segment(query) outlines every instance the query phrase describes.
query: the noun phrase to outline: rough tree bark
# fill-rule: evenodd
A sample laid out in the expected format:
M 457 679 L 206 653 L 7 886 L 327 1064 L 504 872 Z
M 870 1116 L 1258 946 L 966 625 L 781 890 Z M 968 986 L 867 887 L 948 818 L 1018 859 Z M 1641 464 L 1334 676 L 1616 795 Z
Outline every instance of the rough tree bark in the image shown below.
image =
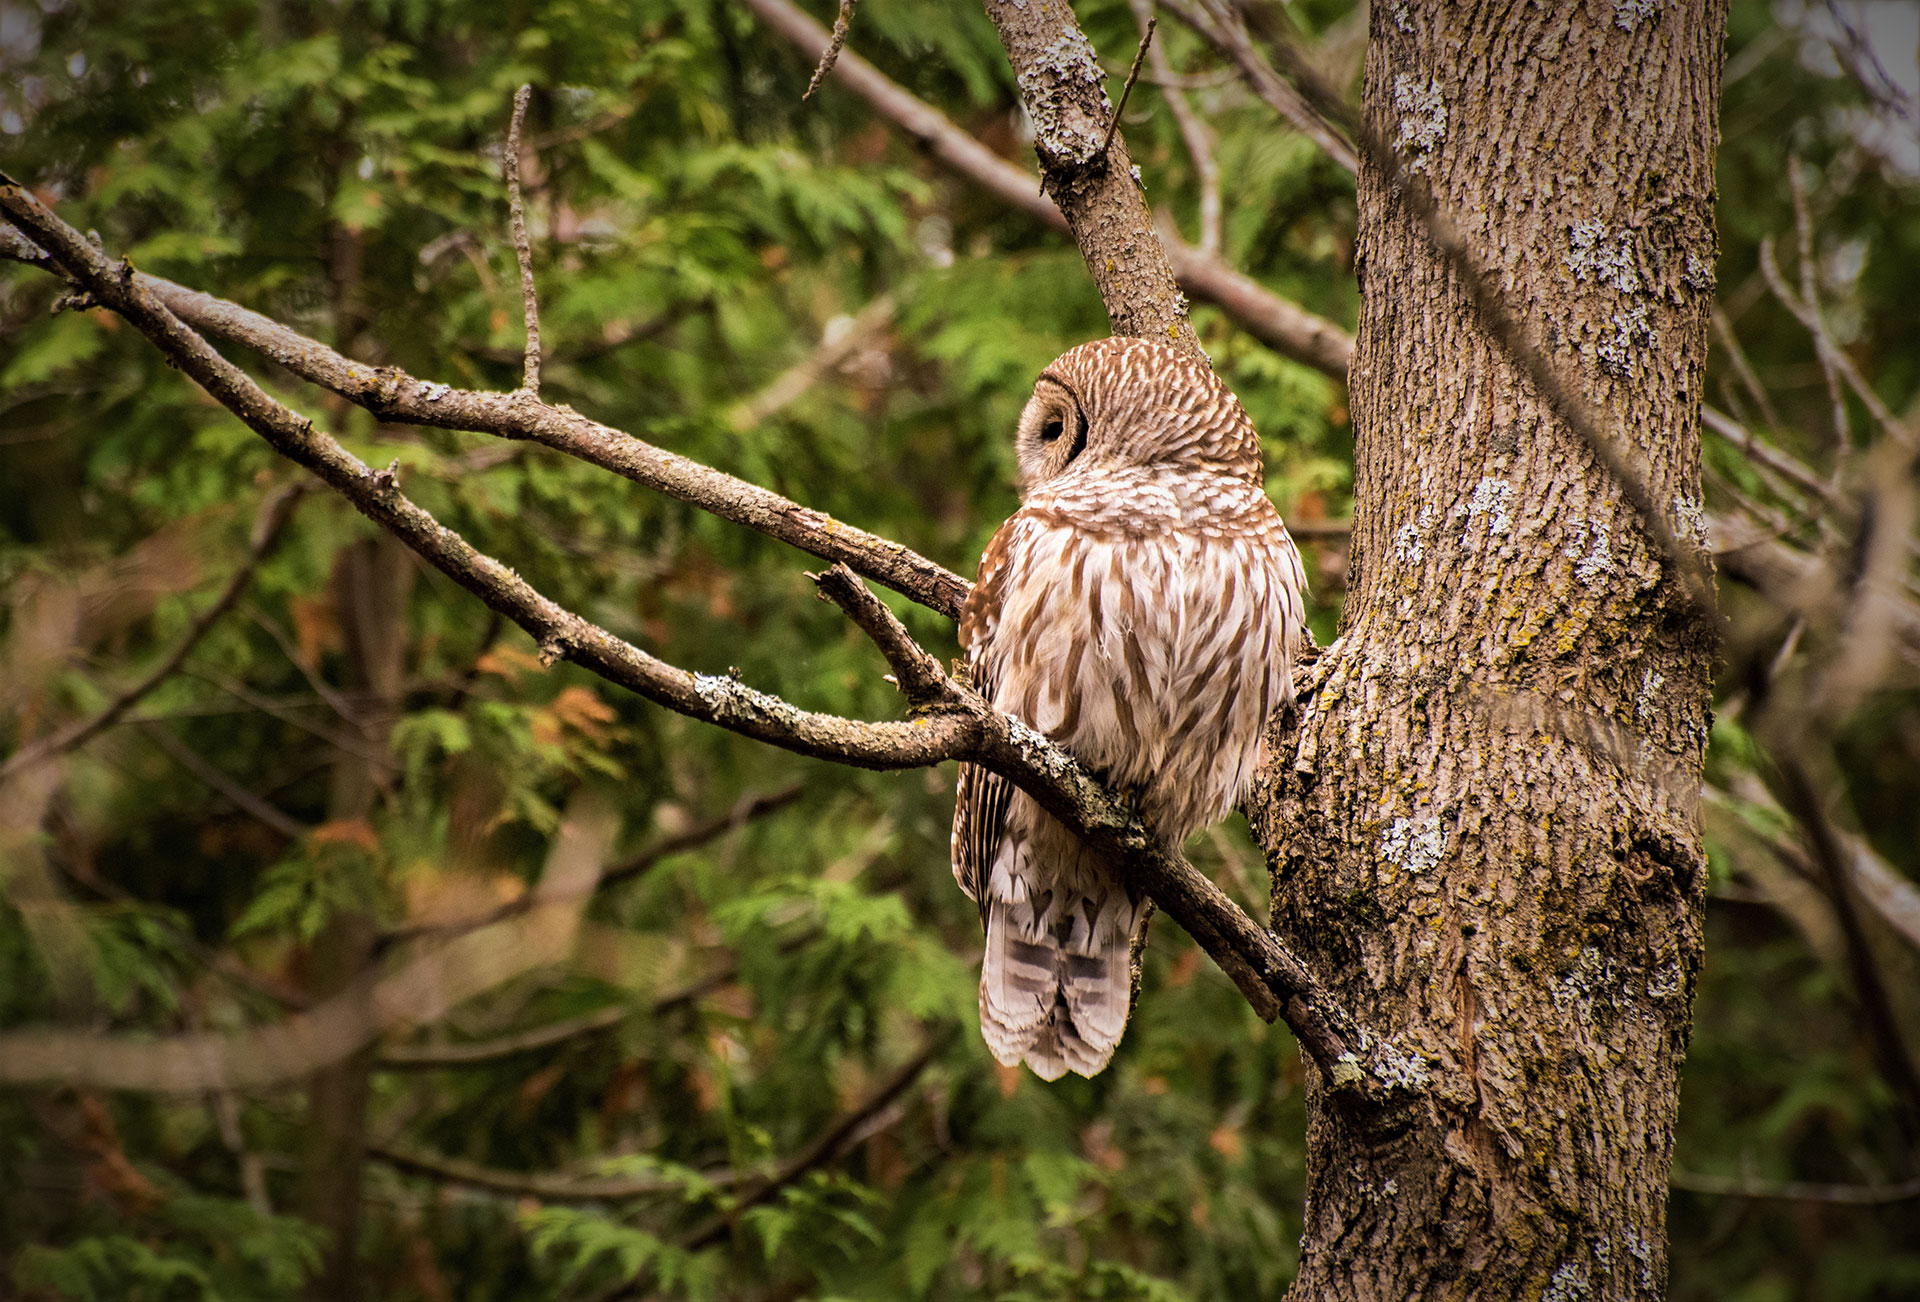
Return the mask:
M 1665 1203 L 1681 1061 L 1689 1032 L 1706 874 L 1697 820 L 1712 651 L 1708 625 L 1689 614 L 1672 571 L 1609 476 L 1504 358 L 1403 200 L 1365 159 L 1359 175 L 1361 312 L 1350 382 L 1356 439 L 1354 547 L 1340 637 L 1314 669 L 1311 699 L 1280 735 L 1250 812 L 1274 873 L 1273 924 L 1388 1047 L 1375 1053 L 1412 1087 L 1410 1103 L 1375 1112 L 1352 1109 L 1311 1078 L 1306 1217 L 1298 1299 L 1659 1298 L 1665 1285 Z M 1465 237 L 1547 357 L 1650 468 L 1652 496 L 1687 546 L 1699 545 L 1699 404 L 1714 262 L 1713 174 L 1724 3 L 1591 3 L 1522 7 L 1437 0 L 1374 7 L 1364 111 Z

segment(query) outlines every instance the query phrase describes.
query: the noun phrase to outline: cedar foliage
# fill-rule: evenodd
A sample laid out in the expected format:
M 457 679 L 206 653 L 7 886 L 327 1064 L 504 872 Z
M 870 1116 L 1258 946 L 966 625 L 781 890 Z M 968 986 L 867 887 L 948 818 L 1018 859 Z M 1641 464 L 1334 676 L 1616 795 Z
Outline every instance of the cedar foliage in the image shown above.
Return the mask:
M 873 775 L 806 762 L 650 708 L 567 666 L 542 670 L 527 639 L 431 574 L 412 582 L 405 610 L 405 690 L 368 818 L 329 821 L 329 779 L 352 725 L 339 570 L 373 528 L 322 493 L 304 499 L 238 605 L 123 725 L 67 757 L 38 827 L 59 926 L 18 871 L 0 879 L 0 1027 L 46 1022 L 161 1032 L 271 1020 L 337 915 L 371 916 L 398 954 L 426 927 L 483 913 L 527 889 L 574 791 L 612 792 L 626 856 L 768 791 L 798 797 L 600 893 L 576 960 L 489 992 L 406 1044 L 475 1043 L 610 1008 L 622 1016 L 547 1047 L 471 1065 L 374 1074 L 360 1254 L 371 1297 L 600 1298 L 638 1277 L 647 1296 L 1279 1298 L 1292 1276 L 1302 1190 L 1300 1060 L 1170 924 L 1158 926 L 1128 1047 L 1104 1076 L 1052 1086 L 994 1068 L 972 1029 L 977 921 L 945 872 L 951 773 Z M 514 89 L 531 81 L 529 206 L 547 352 L 545 396 L 906 544 L 964 574 L 1012 503 L 1010 428 L 1038 368 L 1106 323 L 1074 248 L 942 172 L 832 84 L 803 106 L 808 62 L 733 5 L 661 0 L 342 0 L 342 4 L 74 1 L 8 9 L 0 41 L 4 165 L 143 269 L 257 308 L 362 358 L 467 387 L 518 384 L 520 316 L 499 156 Z M 47 313 L 59 287 L 36 270 L 0 264 L 0 720 L 10 748 L 97 709 L 166 653 L 242 559 L 256 503 L 298 475 L 104 313 Z M 541 450 L 375 421 L 248 358 L 250 370 L 455 528 L 561 601 L 683 667 L 742 677 L 807 707 L 870 718 L 898 713 L 883 665 L 780 545 Z M 305 1100 L 292 1087 L 228 1101 L 36 1089 L 0 1092 L 0 1291 L 38 1299 L 295 1297 L 326 1246 L 293 1209 Z M 1709 815 L 1715 891 L 1678 1147 L 1689 1171 L 1876 1184 L 1920 1170 L 1897 1100 L 1877 1074 L 1819 903 L 1785 890 L 1766 842 L 1791 832 L 1762 806 L 1733 797 Z M 1920 284 L 1915 189 L 1854 144 L 1843 115 L 1864 101 L 1764 5 L 1735 6 L 1723 117 L 1720 293 L 1781 417 L 1763 433 L 1821 467 L 1827 400 L 1804 331 L 1756 285 L 1759 240 L 1793 250 L 1788 151 L 1813 168 L 1818 257 L 1840 339 L 1897 411 L 1915 400 L 1920 359 L 1900 346 Z M 1159 31 L 1219 141 L 1228 261 L 1325 316 L 1352 323 L 1353 183 L 1251 97 L 1174 22 Z M 1679 1191 L 1672 1219 L 1675 1298 L 1878 1299 L 1920 1285 L 1913 1210 L 1732 1201 Z M 1340 385 L 1270 352 L 1200 305 L 1198 332 L 1266 439 L 1270 493 L 1290 521 L 1348 514 L 1351 444 Z M 968 8 L 902 0 L 861 8 L 852 47 L 1008 155 L 1025 161 L 1010 76 L 986 19 Z M 1920 727 L 1912 692 L 1890 696 L 1841 738 L 1842 815 L 1911 878 Z M 738 1182 L 771 1175 L 928 1044 L 934 1059 L 863 1139 L 735 1217 Z M 1149 194 L 1192 228 L 1195 177 L 1165 102 L 1140 86 L 1124 126 Z M 381 1148 L 536 1175 L 653 1177 L 660 1191 L 609 1201 L 536 1196 L 423 1174 Z M 744 426 L 735 411 L 885 295 L 893 312 L 791 403 Z M 1778 618 L 1732 587 L 1723 704 L 1779 649 Z M 1189 849 L 1250 910 L 1264 908 L 1264 868 L 1237 819 Z M 1335 1 L 1295 6 L 1343 76 L 1355 72 L 1364 24 Z M 268 828 L 179 764 L 158 728 L 304 829 Z M 1137 39 L 1127 4 L 1080 5 L 1088 35 L 1122 73 Z M 1736 720 L 1720 724 L 1709 776 L 1725 791 L 1766 764 Z M 1331 636 L 1343 556 L 1310 545 L 1317 633 Z M 1765 500 L 1772 489 L 1735 444 L 1707 440 L 1722 482 Z M 926 646 L 951 655 L 953 632 L 925 610 L 891 603 Z M 1713 397 L 1743 404 L 1717 353 Z

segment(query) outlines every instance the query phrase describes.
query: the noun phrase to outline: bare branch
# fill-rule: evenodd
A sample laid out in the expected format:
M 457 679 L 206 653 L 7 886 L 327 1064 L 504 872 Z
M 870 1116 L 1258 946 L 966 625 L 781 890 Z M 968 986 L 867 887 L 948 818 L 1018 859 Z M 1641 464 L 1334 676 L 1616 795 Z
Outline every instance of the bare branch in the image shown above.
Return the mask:
M 1276 72 L 1272 65 L 1253 48 L 1245 23 L 1235 8 L 1212 0 L 1158 0 L 1238 67 L 1244 80 L 1280 117 L 1315 143 L 1328 157 L 1351 175 L 1358 169 L 1353 148 L 1332 124 Z
M 1731 321 L 1724 310 L 1717 305 L 1712 309 L 1711 320 L 1715 332 L 1726 350 L 1730 364 L 1754 401 L 1761 418 L 1770 426 L 1778 427 L 1781 422 L 1765 388 L 1760 382 L 1734 332 Z
M 910 705 L 916 708 L 928 708 L 954 699 L 953 684 L 937 658 L 922 649 L 888 608 L 845 565 L 838 565 L 823 573 L 810 575 L 818 588 L 819 597 L 836 605 L 872 640 L 894 670 L 894 678 Z
M 867 767 L 917 767 L 955 756 L 978 730 L 977 720 L 955 714 L 903 723 L 862 723 L 804 711 L 733 680 L 691 673 L 661 661 L 551 601 L 498 561 L 478 551 L 402 494 L 391 475 L 375 473 L 311 423 L 278 403 L 171 313 L 129 268 L 120 268 L 11 181 L 0 182 L 0 204 L 67 272 L 152 339 L 172 361 L 284 455 L 312 470 L 368 517 L 390 531 L 434 566 L 528 632 L 546 655 L 570 658 L 605 678 L 669 708 L 785 748 Z M 500 415 L 524 402 L 523 418 L 536 426 L 552 425 L 555 412 L 524 397 L 473 394 L 463 408 Z M 431 386 L 413 384 L 421 404 Z M 372 373 L 333 355 L 344 367 Z M 438 395 L 440 401 L 454 403 L 452 391 Z
M 540 390 L 541 352 L 537 298 L 528 233 L 524 216 L 520 170 L 521 132 L 532 89 L 531 84 L 522 86 L 516 94 L 505 151 L 505 176 L 509 195 L 510 225 L 520 273 L 525 331 L 524 371 L 523 388 L 537 400 Z
M 301 840 L 312 829 L 287 815 L 266 800 L 250 791 L 184 743 L 165 724 L 145 723 L 140 726 L 142 732 L 172 759 L 253 819 L 295 841 Z
M 730 812 L 663 839 L 605 870 L 599 880 L 602 889 L 644 874 L 662 859 L 698 847 L 764 814 L 777 810 L 797 799 L 805 787 L 797 784 L 776 792 L 742 797 Z M 428 923 L 415 923 L 394 928 L 380 937 L 383 948 L 424 937 L 470 930 L 508 919 L 526 911 L 536 902 L 531 896 L 524 896 L 475 916 Z
M 802 98 L 803 102 L 811 98 L 822 82 L 832 71 L 847 41 L 853 14 L 855 0 L 839 0 L 836 16 L 829 43 L 822 53 Z
M 1827 604 L 1838 584 L 1825 562 L 1776 540 L 1765 531 L 1731 517 L 1715 516 L 1709 522 L 1716 561 L 1722 572 L 1750 586 L 1784 609 L 1828 612 Z M 1888 614 L 1895 647 L 1909 664 L 1920 669 L 1920 612 L 1911 601 L 1903 601 Z M 1821 617 L 1831 619 L 1830 611 Z
M 69 725 L 52 735 L 29 744 L 0 764 L 0 779 L 25 766 L 40 763 L 78 747 L 117 722 L 132 707 L 178 670 L 185 659 L 248 587 L 261 562 L 270 554 L 293 510 L 309 487 L 301 483 L 276 489 L 266 497 L 255 518 L 247 554 L 215 599 L 197 616 L 185 634 L 151 671 L 122 692 L 90 718 Z
M 258 313 L 137 271 L 132 280 L 187 325 L 255 350 L 300 376 L 369 410 L 382 420 L 477 432 L 538 443 L 796 547 L 829 562 L 841 562 L 930 608 L 955 618 L 971 585 L 964 579 L 902 545 L 851 526 L 750 483 L 649 444 L 563 407 L 547 406 L 520 395 L 463 390 L 420 380 L 394 368 L 369 368 Z
M 1221 196 L 1219 171 L 1213 150 L 1212 130 L 1192 108 L 1179 84 L 1163 45 L 1147 43 L 1146 47 L 1154 84 L 1160 89 L 1181 133 L 1194 169 L 1200 193 L 1198 253 L 1203 257 L 1218 258 L 1221 246 Z M 1157 20 L 1152 16 L 1154 0 L 1131 0 L 1132 9 L 1143 33 Z M 1176 277 L 1180 276 L 1179 263 L 1175 258 Z
M 1150 15 L 1146 20 L 1138 47 L 1123 86 L 1121 96 L 1114 110 L 1100 152 L 1103 157 L 1109 153 L 1113 139 L 1118 130 L 1121 119 L 1148 52 L 1158 20 Z
M 1769 1183 L 1697 1173 L 1675 1167 L 1670 1177 L 1670 1184 L 1675 1189 L 1698 1194 L 1748 1199 L 1858 1206 L 1888 1205 L 1920 1198 L 1920 1177 L 1889 1185 L 1850 1185 L 1798 1182 Z

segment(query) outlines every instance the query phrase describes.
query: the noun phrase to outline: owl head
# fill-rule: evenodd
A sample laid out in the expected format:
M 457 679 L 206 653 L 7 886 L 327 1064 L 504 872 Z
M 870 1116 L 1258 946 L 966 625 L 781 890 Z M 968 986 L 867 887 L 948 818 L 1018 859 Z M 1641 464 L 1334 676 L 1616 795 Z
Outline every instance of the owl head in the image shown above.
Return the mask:
M 1067 351 L 1042 371 L 1017 427 L 1016 451 L 1022 495 L 1069 473 L 1099 467 L 1154 466 L 1208 471 L 1262 483 L 1261 455 L 1257 435 L 1239 402 L 1203 360 L 1161 344 L 1139 338 L 1115 337 L 1088 342 Z

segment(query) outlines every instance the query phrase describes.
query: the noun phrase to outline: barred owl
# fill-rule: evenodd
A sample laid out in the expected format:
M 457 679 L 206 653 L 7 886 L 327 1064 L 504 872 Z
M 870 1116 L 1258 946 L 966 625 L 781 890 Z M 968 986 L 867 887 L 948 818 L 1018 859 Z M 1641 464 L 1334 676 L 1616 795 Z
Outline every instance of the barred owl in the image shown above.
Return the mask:
M 1291 696 L 1291 663 L 1302 632 L 1305 580 L 1295 547 L 1264 491 L 1258 438 L 1241 405 L 1203 362 L 1148 340 L 1111 338 L 1074 347 L 1042 372 L 1015 434 L 1022 506 L 992 537 L 960 623 L 973 681 L 992 703 L 1050 737 L 1135 800 L 1150 829 L 1171 849 L 1230 809 L 1248 779 L 1267 715 Z M 976 766 L 961 765 L 952 844 L 954 876 L 980 909 L 986 940 L 980 995 L 982 1034 L 996 1058 L 1053 1081 L 1069 1069 L 1090 1077 L 1109 1063 L 1130 1014 L 1129 948 L 1146 903 L 1097 855 L 1008 781 Z

